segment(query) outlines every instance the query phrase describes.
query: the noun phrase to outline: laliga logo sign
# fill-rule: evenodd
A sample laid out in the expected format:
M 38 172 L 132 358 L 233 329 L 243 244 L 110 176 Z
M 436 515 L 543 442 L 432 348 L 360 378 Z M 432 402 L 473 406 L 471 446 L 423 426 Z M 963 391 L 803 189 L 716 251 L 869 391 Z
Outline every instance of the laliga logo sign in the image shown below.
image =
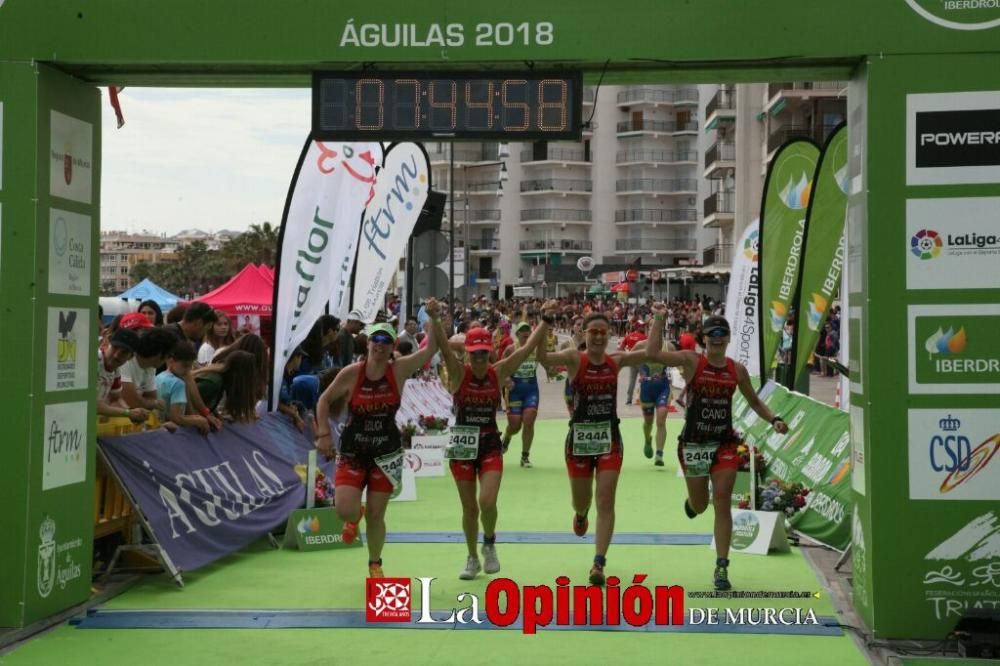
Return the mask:
M 748 237 L 744 244 L 743 252 L 745 257 L 752 262 L 756 262 L 758 258 L 759 242 L 759 231 L 754 231 Z
M 943 243 L 939 235 L 936 231 L 928 229 L 921 229 L 911 237 L 911 253 L 915 256 L 922 260 L 928 260 L 936 257 L 940 255 Z
M 986 467 L 1000 449 L 1000 433 L 997 433 L 973 449 L 967 437 L 957 434 L 934 435 L 931 439 L 929 447 L 930 466 L 937 472 L 949 471 L 940 486 L 941 494 L 948 493 L 967 481 Z M 957 433 L 962 421 L 949 415 L 938 422 L 943 433 Z M 942 451 L 942 459 L 938 458 L 938 453 Z

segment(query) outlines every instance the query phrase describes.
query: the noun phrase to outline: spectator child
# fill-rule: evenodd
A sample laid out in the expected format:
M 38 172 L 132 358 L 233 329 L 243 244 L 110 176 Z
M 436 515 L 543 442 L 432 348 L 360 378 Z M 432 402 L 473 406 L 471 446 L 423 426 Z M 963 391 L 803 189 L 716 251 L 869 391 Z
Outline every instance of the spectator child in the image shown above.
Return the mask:
M 193 344 L 187 340 L 180 340 L 167 356 L 167 370 L 156 377 L 157 394 L 163 401 L 165 406 L 163 420 L 171 422 L 179 426 L 189 426 L 194 427 L 204 434 L 208 434 L 210 427 L 209 422 L 203 414 L 188 414 L 188 399 L 186 387 L 186 380 L 197 357 L 197 353 Z

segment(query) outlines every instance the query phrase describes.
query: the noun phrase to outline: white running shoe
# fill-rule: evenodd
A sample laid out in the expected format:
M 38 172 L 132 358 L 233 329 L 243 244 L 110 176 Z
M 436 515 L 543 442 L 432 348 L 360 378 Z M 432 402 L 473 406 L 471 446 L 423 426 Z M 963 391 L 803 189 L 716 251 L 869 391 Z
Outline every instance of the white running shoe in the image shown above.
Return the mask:
M 473 555 L 468 555 L 467 562 L 465 568 L 459 575 L 459 578 L 463 580 L 471 580 L 475 578 L 477 574 L 481 571 L 481 567 L 479 559 Z
M 488 574 L 494 574 L 500 571 L 501 566 L 497 556 L 495 544 L 484 544 L 482 547 L 482 553 L 484 561 L 484 571 Z

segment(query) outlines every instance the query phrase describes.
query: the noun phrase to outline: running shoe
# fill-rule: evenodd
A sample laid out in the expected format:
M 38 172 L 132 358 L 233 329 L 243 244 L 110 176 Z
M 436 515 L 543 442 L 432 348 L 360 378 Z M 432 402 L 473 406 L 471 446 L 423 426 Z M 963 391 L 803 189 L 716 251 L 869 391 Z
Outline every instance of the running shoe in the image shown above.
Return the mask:
M 459 578 L 463 580 L 471 580 L 475 578 L 477 574 L 481 571 L 481 567 L 479 559 L 473 555 L 469 555 L 467 558 L 467 562 L 463 571 L 459 574 Z
M 345 522 L 343 526 L 341 535 L 343 543 L 349 545 L 355 541 L 359 533 L 359 524 L 365 513 L 365 508 L 362 504 L 360 514 L 358 520 L 353 522 Z
M 660 467 L 664 466 L 663 451 L 659 449 L 655 455 L 654 465 Z
M 501 567 L 497 554 L 495 544 L 484 544 L 482 547 L 482 552 L 484 563 L 483 569 L 486 574 L 494 574 L 499 572 Z
M 581 516 L 575 513 L 573 523 L 573 531 L 576 536 L 581 537 L 585 536 L 589 526 L 589 521 L 587 515 Z
M 694 510 L 691 506 L 688 499 L 684 499 L 684 511 L 688 518 L 692 519 L 696 518 L 698 514 Z
M 605 586 L 604 566 L 594 563 L 592 566 L 589 577 L 590 585 L 601 586 Z
M 505 436 L 502 440 L 502 454 L 506 454 L 507 451 L 509 447 L 511 440 L 510 438 Z
M 728 578 L 728 566 L 717 565 L 714 571 L 713 583 L 716 590 L 723 591 L 727 591 L 731 589 L 731 584 Z
M 532 468 L 532 464 L 528 456 L 522 455 L 520 462 L 520 466 L 526 468 Z
M 383 578 L 384 574 L 381 562 L 369 562 L 368 568 L 369 570 L 369 578 Z
M 643 451 L 646 458 L 649 459 L 653 457 L 653 450 L 652 441 L 651 437 L 646 437 Z

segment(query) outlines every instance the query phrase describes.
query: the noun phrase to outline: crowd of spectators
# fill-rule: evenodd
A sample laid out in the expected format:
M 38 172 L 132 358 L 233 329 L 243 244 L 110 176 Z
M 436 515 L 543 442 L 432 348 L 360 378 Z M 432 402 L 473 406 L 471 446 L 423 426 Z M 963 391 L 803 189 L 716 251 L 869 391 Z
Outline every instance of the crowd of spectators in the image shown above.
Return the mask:
M 204 433 L 222 427 L 225 421 L 252 422 L 264 409 L 270 379 L 268 346 L 260 336 L 235 330 L 228 315 L 198 301 L 174 308 L 164 315 L 154 301 L 144 301 L 137 312 L 119 316 L 102 330 L 98 356 L 98 414 L 107 417 L 126 417 L 136 423 L 145 423 L 152 413 L 165 428 L 193 427 Z M 278 391 L 278 409 L 303 429 L 323 389 L 341 368 L 365 357 L 368 345 L 362 314 L 353 310 L 343 322 L 333 315 L 321 315 L 302 344 L 290 353 Z M 467 329 L 487 327 L 494 342 L 494 358 L 502 358 L 506 348 L 513 343 L 512 328 L 522 321 L 535 325 L 542 300 L 535 298 L 493 301 L 481 296 L 446 308 L 445 322 L 452 335 L 451 344 L 461 351 Z M 648 304 L 623 302 L 615 298 L 574 296 L 561 298 L 554 329 L 568 335 L 575 321 L 595 311 L 608 315 L 619 349 L 630 350 L 645 339 L 651 312 Z M 698 294 L 689 299 L 674 298 L 667 303 L 666 338 L 679 349 L 695 349 L 703 320 L 712 315 L 726 314 L 722 303 Z M 392 296 L 372 324 L 388 323 L 398 331 L 395 356 L 406 356 L 428 345 L 430 319 L 421 303 L 413 317 L 400 312 L 401 301 Z M 819 338 L 810 366 L 816 374 L 833 374 L 833 367 L 828 362 L 839 350 L 839 309 L 834 308 Z M 786 362 L 796 320 L 791 316 L 778 350 L 779 371 Z M 421 371 L 433 376 L 442 371 L 439 354 Z M 629 396 L 634 395 L 635 373 L 629 378 Z M 557 340 L 554 332 L 546 346 L 556 349 Z

